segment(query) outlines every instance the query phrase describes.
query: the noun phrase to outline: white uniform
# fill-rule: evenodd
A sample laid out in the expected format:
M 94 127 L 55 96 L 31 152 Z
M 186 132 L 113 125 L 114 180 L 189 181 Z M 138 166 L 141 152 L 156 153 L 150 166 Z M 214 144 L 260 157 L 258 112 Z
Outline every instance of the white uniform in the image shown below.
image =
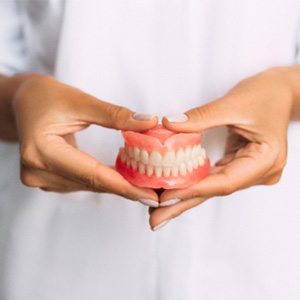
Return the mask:
M 181 216 L 154 234 L 149 228 L 147 208 L 119 197 L 85 192 L 62 195 L 24 187 L 19 181 L 18 146 L 13 144 L 0 143 L 0 300 L 7 300 L 200 300 L 262 300 L 300 299 L 300 191 L 299 182 L 300 124 L 294 123 L 289 128 L 289 159 L 282 179 L 279 185 L 254 187 L 223 198 L 215 198 Z M 0 73 L 9 74 L 28 70 L 52 74 L 62 81 L 82 89 L 102 99 L 129 107 L 135 111 L 160 114 L 178 113 L 212 100 L 223 94 L 241 79 L 270 67 L 293 64 L 297 61 L 297 39 L 300 20 L 300 4 L 298 0 L 174 0 L 170 1 L 154 0 L 89 0 L 85 1 L 73 0 L 0 0 Z M 112 164 L 122 140 L 119 132 L 94 126 L 77 135 L 80 147 L 106 163 Z M 225 130 L 210 130 L 206 136 L 206 148 L 214 162 L 223 152 Z

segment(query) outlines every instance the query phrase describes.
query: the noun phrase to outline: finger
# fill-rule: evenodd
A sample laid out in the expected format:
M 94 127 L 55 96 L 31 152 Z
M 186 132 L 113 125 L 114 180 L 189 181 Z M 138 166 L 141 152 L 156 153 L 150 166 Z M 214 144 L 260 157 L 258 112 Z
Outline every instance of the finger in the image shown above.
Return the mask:
M 49 171 L 84 185 L 89 190 L 96 191 L 103 191 L 120 195 L 129 199 L 135 200 L 142 199 L 158 201 L 158 196 L 153 190 L 144 188 L 139 188 L 132 185 L 127 181 L 115 170 L 99 163 L 95 158 L 73 147 L 65 141 L 62 137 L 53 135 L 47 137 L 47 145 L 43 150 L 45 164 Z
M 41 188 L 42 190 L 49 191 L 64 193 L 79 191 L 83 191 L 88 190 L 85 186 L 76 182 L 67 179 L 62 176 L 57 175 L 43 170 L 29 168 L 27 167 L 22 167 L 22 176 L 21 174 L 22 181 L 26 186 L 35 187 Z
M 172 116 L 165 116 L 162 121 L 164 126 L 169 129 L 174 131 L 183 132 L 195 132 L 200 131 L 206 129 L 228 125 L 232 125 L 242 123 L 243 121 L 235 112 L 234 108 L 228 104 L 228 98 L 223 98 L 225 99 L 220 99 L 200 107 L 199 107 L 186 111 L 184 115 Z
M 196 184 L 185 189 L 167 190 L 160 196 L 160 202 L 168 201 L 171 199 L 178 199 L 185 200 L 197 197 L 208 197 L 228 195 L 236 191 L 250 186 L 256 184 L 258 184 L 264 180 L 264 177 L 272 167 L 274 160 L 270 147 L 267 145 L 259 145 L 251 143 L 244 149 L 240 150 L 237 154 L 235 159 L 223 167 L 217 167 L 218 172 L 211 172 L 211 174 Z
M 150 212 L 150 217 L 149 222 L 152 230 L 156 230 L 160 228 L 172 219 L 179 216 L 181 214 L 187 210 L 188 210 L 202 203 L 208 199 L 209 198 L 193 198 L 195 199 L 190 199 L 171 206 L 165 207 L 161 207 L 154 209 Z
M 89 102 L 86 103 L 80 113 L 81 120 L 89 123 L 93 123 L 99 125 L 109 128 L 124 130 L 143 131 L 152 128 L 156 126 L 158 122 L 157 116 L 148 114 L 136 113 L 127 108 L 117 105 L 102 101 L 90 96 L 89 98 Z

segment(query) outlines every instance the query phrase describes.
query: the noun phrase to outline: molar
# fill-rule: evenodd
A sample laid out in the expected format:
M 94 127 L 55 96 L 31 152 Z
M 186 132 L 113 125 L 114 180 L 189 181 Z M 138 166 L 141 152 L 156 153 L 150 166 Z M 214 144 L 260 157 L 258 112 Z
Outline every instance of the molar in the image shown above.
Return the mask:
M 126 160 L 126 153 L 124 148 L 120 148 L 120 157 L 122 162 L 124 163 Z

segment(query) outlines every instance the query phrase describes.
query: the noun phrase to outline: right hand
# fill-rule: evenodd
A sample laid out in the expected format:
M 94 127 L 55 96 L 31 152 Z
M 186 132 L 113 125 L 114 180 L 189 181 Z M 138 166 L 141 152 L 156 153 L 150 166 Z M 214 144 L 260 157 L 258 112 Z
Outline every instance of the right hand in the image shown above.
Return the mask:
M 102 101 L 77 89 L 61 83 L 51 77 L 39 75 L 34 75 L 26 78 L 19 86 L 13 98 L 13 109 L 16 122 L 21 154 L 21 180 L 26 186 L 37 187 L 47 191 L 66 192 L 85 190 L 97 192 L 113 193 L 134 200 L 150 200 L 158 202 L 158 195 L 152 190 L 133 186 L 112 168 L 104 165 L 91 156 L 79 150 L 76 146 L 75 133 L 86 128 L 92 124 L 115 129 L 141 131 L 154 127 L 157 123 L 157 117 L 150 117 L 145 120 L 138 120 L 133 118 L 134 113 L 129 109 Z M 102 141 L 104 146 L 106 141 Z

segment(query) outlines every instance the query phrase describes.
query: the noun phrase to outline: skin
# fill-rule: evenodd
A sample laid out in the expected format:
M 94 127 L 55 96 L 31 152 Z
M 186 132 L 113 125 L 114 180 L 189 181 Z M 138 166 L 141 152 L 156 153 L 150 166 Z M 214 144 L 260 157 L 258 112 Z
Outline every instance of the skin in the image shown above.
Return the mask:
M 134 187 L 112 168 L 105 166 L 87 154 L 80 151 L 76 146 L 75 133 L 93 124 L 116 129 L 140 131 L 157 126 L 157 117 L 146 121 L 137 121 L 132 118 L 133 112 L 126 108 L 113 105 L 90 96 L 79 90 L 61 83 L 50 77 L 37 74 L 26 74 L 12 77 L 0 77 L 0 138 L 10 141 L 18 140 L 20 144 L 21 180 L 27 186 L 38 187 L 48 191 L 65 192 L 85 190 L 114 193 L 133 200 L 144 199 L 158 200 L 158 195 L 151 190 Z M 187 111 L 188 121 L 181 123 L 170 123 L 166 118 L 162 119 L 164 126 L 177 132 L 190 132 L 212 128 L 226 126 L 229 132 L 224 158 L 219 161 L 208 177 L 197 184 L 186 189 L 165 191 L 160 194 L 160 202 L 178 198 L 182 200 L 177 204 L 150 210 L 150 224 L 152 229 L 215 196 L 227 195 L 250 186 L 261 184 L 270 185 L 278 182 L 286 162 L 287 148 L 287 130 L 290 120 L 300 120 L 300 66 L 272 68 L 242 81 L 224 96 L 204 106 Z
M 255 185 L 272 185 L 279 181 L 287 160 L 287 131 L 290 120 L 300 120 L 300 66 L 292 66 L 271 69 L 244 80 L 239 83 L 224 96 L 206 105 L 189 110 L 185 113 L 188 117 L 188 121 L 181 123 L 171 123 L 164 117 L 163 122 L 165 127 L 178 132 L 190 132 L 225 126 L 228 128 L 227 144 L 223 158 L 213 167 L 209 176 L 193 186 L 183 189 L 166 190 L 160 196 L 160 202 L 178 198 L 181 200 L 178 204 L 149 210 L 151 228 L 155 229 L 164 222 L 177 217 L 184 212 L 215 196 L 224 196 Z
M 158 196 L 153 190 L 138 188 L 132 185 L 127 181 L 114 169 L 104 165 L 91 156 L 77 149 L 75 133 L 85 129 L 92 124 L 114 129 L 141 131 L 154 127 L 157 123 L 156 117 L 144 121 L 134 120 L 132 110 L 102 101 L 77 89 L 56 81 L 54 78 L 37 74 L 25 74 L 17 76 L 0 78 L 0 137 L 5 140 L 12 141 L 18 140 L 20 145 L 21 179 L 26 186 L 41 188 L 46 191 L 67 192 L 86 190 L 102 193 L 113 193 L 132 200 L 147 199 L 158 201 Z

